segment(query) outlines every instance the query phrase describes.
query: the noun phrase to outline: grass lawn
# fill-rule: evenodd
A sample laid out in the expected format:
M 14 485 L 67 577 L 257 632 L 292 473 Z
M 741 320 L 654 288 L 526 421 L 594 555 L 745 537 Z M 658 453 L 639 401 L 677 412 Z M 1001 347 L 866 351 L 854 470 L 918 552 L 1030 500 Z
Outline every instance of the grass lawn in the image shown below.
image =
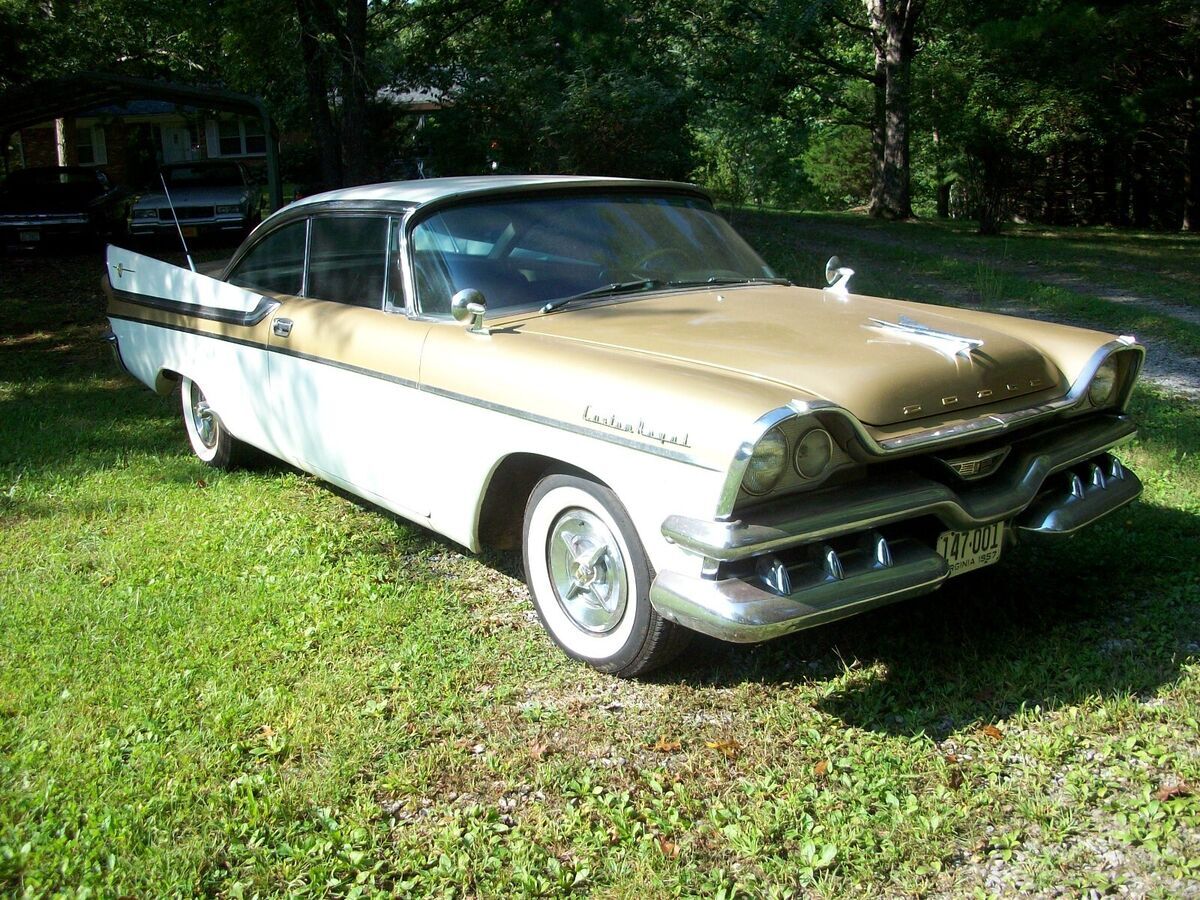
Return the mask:
M 1078 539 L 1055 547 L 1021 546 L 984 574 L 962 578 L 930 596 L 754 648 L 700 642 L 688 660 L 641 682 L 620 682 L 566 661 L 538 628 L 514 556 L 471 557 L 426 531 L 366 508 L 281 465 L 221 475 L 190 457 L 175 406 L 119 375 L 101 345 L 100 265 L 91 257 L 0 259 L 0 894 L 117 896 L 318 894 L 700 896 L 976 895 L 1108 891 L 1163 897 L 1200 892 L 1200 418 L 1196 406 L 1141 389 L 1133 406 L 1143 432 L 1121 455 L 1146 481 L 1144 500 Z M 1100 259 L 1138 259 L 1172 243 L 1153 236 L 1040 231 L 1027 236 L 1042 265 L 1067 272 Z M 923 226 L 924 254 L 875 242 L 874 251 L 909 255 L 891 274 L 912 292 L 930 265 L 936 278 L 976 289 L 955 249 L 975 239 L 951 227 L 872 224 L 886 236 Z M 745 227 L 787 274 L 815 283 L 824 258 L 796 254 L 790 229 L 823 221 L 776 215 Z M 1194 258 L 1166 266 L 1163 283 L 1194 276 Z M 1191 333 L 1160 321 L 1162 333 L 1186 346 Z M 887 290 L 863 272 L 860 289 Z

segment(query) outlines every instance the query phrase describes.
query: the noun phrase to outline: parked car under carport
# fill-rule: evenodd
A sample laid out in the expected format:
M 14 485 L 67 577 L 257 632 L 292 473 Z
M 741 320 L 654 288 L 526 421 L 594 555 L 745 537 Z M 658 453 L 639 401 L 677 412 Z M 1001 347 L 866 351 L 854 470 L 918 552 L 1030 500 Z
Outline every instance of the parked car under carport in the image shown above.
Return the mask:
M 185 238 L 225 234 L 242 237 L 261 220 L 261 199 L 259 190 L 240 163 L 226 161 L 198 161 L 167 165 L 160 170 L 170 196 L 162 190 L 152 190 L 138 198 L 130 213 L 129 231 L 132 236 L 149 237 L 158 235 L 175 236 L 178 228 Z
M 34 247 L 55 242 L 119 237 L 124 233 L 130 195 L 125 188 L 111 184 L 103 171 L 97 168 L 57 166 L 21 169 L 11 173 L 0 188 L 0 238 L 5 246 Z

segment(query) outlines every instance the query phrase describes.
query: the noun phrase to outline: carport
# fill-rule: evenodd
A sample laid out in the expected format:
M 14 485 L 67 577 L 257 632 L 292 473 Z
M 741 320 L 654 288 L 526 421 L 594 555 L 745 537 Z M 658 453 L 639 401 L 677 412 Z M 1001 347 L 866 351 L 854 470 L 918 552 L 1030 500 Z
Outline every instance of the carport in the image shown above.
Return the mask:
M 221 89 L 97 72 L 82 72 L 73 75 L 34 82 L 0 94 L 0 147 L 6 148 L 12 134 L 20 129 L 55 119 L 73 116 L 97 108 L 138 100 L 161 100 L 208 110 L 236 113 L 260 119 L 265 137 L 267 182 L 271 209 L 278 209 L 283 203 L 279 168 L 278 135 L 274 123 L 261 99 Z M 5 164 L 7 170 L 7 148 Z

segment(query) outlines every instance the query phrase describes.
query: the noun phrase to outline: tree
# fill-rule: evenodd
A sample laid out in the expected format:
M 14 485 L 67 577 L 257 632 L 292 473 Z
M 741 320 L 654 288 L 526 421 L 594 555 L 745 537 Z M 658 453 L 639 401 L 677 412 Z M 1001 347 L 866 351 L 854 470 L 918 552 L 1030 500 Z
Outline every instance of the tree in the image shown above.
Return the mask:
M 875 99 L 873 132 L 876 162 L 876 173 L 870 207 L 871 215 L 882 218 L 900 219 L 912 217 L 910 188 L 911 172 L 909 127 L 911 66 L 915 50 L 915 32 L 924 4 L 923 0 L 864 0 L 875 57 L 874 81 Z

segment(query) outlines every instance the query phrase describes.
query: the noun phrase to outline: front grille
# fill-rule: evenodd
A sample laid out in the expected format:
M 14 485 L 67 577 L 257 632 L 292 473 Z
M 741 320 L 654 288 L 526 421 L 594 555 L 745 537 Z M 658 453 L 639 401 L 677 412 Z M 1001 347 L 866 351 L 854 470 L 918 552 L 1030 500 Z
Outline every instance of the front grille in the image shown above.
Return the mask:
M 958 458 L 934 457 L 963 480 L 973 480 L 986 477 L 996 471 L 1005 460 L 1011 448 L 1007 446 Z
M 179 220 L 212 218 L 214 214 L 214 206 L 184 206 L 176 207 L 175 210 Z M 168 208 L 160 208 L 159 213 L 160 218 L 169 221 L 173 221 L 172 209 Z

